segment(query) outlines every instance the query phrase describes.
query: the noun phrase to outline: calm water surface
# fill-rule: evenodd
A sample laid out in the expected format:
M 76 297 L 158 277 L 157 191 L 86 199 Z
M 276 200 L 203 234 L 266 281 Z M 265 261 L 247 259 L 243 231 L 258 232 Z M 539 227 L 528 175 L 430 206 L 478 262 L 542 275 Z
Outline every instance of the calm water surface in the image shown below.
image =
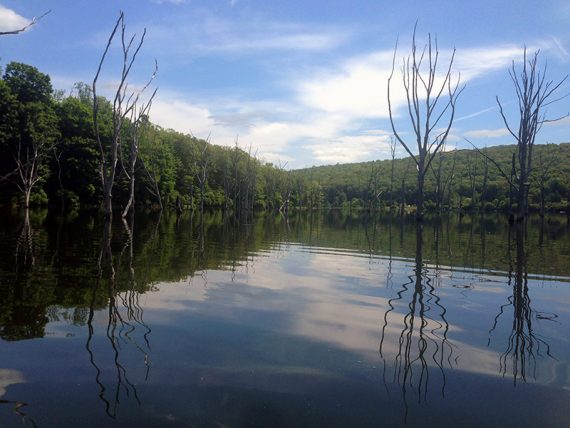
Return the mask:
M 527 226 L 510 225 L 500 216 L 429 219 L 418 227 L 413 220 L 335 212 L 284 216 L 262 215 L 238 222 L 223 218 L 222 213 L 207 213 L 202 217 L 137 214 L 134 220 L 106 225 L 99 217 L 86 215 L 61 215 L 39 211 L 29 213 L 3 212 L 0 220 L 0 426 L 166 426 L 258 427 L 437 426 L 570 426 L 570 230 L 565 217 L 531 220 Z

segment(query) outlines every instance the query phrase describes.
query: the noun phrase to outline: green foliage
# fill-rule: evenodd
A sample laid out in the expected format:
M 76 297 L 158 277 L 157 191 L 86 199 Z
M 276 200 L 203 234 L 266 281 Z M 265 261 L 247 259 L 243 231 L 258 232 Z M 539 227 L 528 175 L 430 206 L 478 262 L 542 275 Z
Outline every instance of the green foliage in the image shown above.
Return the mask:
M 45 103 L 49 102 L 52 94 L 52 87 L 50 77 L 47 75 L 38 71 L 38 69 L 32 66 L 16 62 L 11 62 L 6 67 L 3 78 L 20 103 L 38 102 Z
M 346 201 L 358 199 L 365 208 L 372 204 L 376 207 L 389 204 L 391 187 L 394 204 L 414 200 L 416 185 L 413 174 L 409 174 L 415 168 L 410 158 L 395 159 L 394 165 L 395 175 L 392 187 L 390 182 L 391 160 L 378 161 L 315 167 L 294 171 L 295 179 L 307 183 L 312 183 L 321 187 L 327 205 L 338 207 L 346 206 Z M 437 164 L 441 160 L 441 182 L 448 180 L 450 184 L 444 193 L 444 208 L 480 209 L 482 203 L 485 209 L 504 209 L 508 206 L 509 190 L 508 182 L 495 165 L 491 162 L 486 163 L 488 172 L 486 190 L 483 186 L 485 157 L 475 150 L 457 150 L 438 155 L 432 164 L 432 171 L 426 178 L 425 186 L 426 194 L 426 208 L 435 208 Z M 547 202 L 554 208 L 554 203 L 567 202 L 570 189 L 570 143 L 563 143 L 559 145 L 550 144 L 546 145 L 541 144 L 534 146 L 534 156 L 537 160 L 541 157 L 548 159 L 551 163 L 545 182 Z M 517 150 L 515 145 L 503 145 L 486 149 L 487 156 L 495 161 L 506 174 L 510 174 L 512 154 Z M 535 160 L 530 189 L 531 208 L 538 209 L 539 176 L 545 167 Z M 379 198 L 375 199 L 373 195 L 379 193 Z M 374 180 L 370 179 L 374 173 Z
M 394 165 L 394 179 L 391 183 L 391 160 L 316 167 L 294 171 L 287 171 L 270 163 L 263 163 L 237 145 L 233 147 L 221 147 L 189 135 L 161 128 L 145 120 L 141 129 L 136 177 L 135 200 L 139 205 L 157 206 L 160 198 L 163 206 L 199 207 L 201 198 L 206 207 L 218 207 L 235 211 L 262 209 L 275 211 L 295 207 L 312 210 L 328 207 L 349 207 L 353 209 L 379 209 L 389 205 L 406 207 L 415 199 L 416 185 L 414 177 L 415 166 L 410 158 L 396 159 Z M 8 204 L 21 198 L 15 171 L 17 155 L 22 163 L 34 148 L 41 148 L 40 180 L 35 185 L 32 199 L 38 202 L 74 206 L 99 206 L 102 194 L 99 173 L 100 153 L 94 136 L 92 110 L 93 95 L 89 84 L 77 83 L 69 96 L 54 94 L 49 76 L 26 64 L 9 63 L 0 82 L 0 149 L 4 155 L 0 160 L 0 203 Z M 494 165 L 474 150 L 460 150 L 439 154 L 432 164 L 425 183 L 426 208 L 459 208 L 467 210 L 509 208 L 509 184 Z M 534 149 L 535 167 L 531 178 L 530 199 L 532 208 L 558 209 L 567 205 L 570 188 L 570 144 L 538 145 Z M 127 119 L 121 132 L 122 141 L 113 196 L 116 204 L 124 204 L 128 196 L 128 178 L 122 166 L 128 164 L 131 124 Z M 103 146 L 110 144 L 112 133 L 112 103 L 101 97 L 99 105 L 99 120 Z M 486 149 L 488 154 L 506 173 L 510 173 L 513 146 L 499 146 Z M 439 173 L 442 184 L 438 189 L 436 177 Z

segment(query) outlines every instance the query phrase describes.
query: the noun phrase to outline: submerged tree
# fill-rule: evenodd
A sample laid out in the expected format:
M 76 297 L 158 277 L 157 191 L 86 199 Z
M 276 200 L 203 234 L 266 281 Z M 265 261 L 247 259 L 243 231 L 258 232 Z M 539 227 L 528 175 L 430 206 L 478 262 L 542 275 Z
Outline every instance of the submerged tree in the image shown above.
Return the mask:
M 34 188 L 47 174 L 45 170 L 45 161 L 53 152 L 59 133 L 57 126 L 57 119 L 53 108 L 51 96 L 53 92 L 49 76 L 40 72 L 34 67 L 22 63 L 12 62 L 5 68 L 4 81 L 8 89 L 2 92 L 5 97 L 1 104 L 0 110 L 4 111 L 10 109 L 15 111 L 7 111 L 7 118 L 0 119 L 0 137 L 4 137 L 8 143 L 7 152 L 11 151 L 15 169 L 10 173 L 16 176 L 15 184 L 23 196 L 23 206 L 27 209 L 30 205 L 31 194 Z
M 124 13 L 121 12 L 109 37 L 92 84 L 93 102 L 93 121 L 95 136 L 100 153 L 99 166 L 99 173 L 103 192 L 105 217 L 112 217 L 112 195 L 115 179 L 124 124 L 137 105 L 142 92 L 132 91 L 128 93 L 128 84 L 127 80 L 135 60 L 144 42 L 146 32 L 146 28 L 134 46 L 136 34 L 129 39 L 125 38 L 125 24 Z M 102 101 L 97 95 L 97 83 L 110 48 L 119 28 L 122 51 L 122 66 L 121 75 L 112 102 L 112 127 L 110 142 L 105 141 L 100 124 L 100 109 Z
M 157 89 L 155 89 L 149 99 L 140 106 L 139 108 L 135 105 L 131 111 L 131 133 L 129 143 L 129 161 L 128 170 L 125 169 L 123 164 L 123 168 L 129 181 L 129 199 L 126 206 L 123 211 L 122 216 L 124 218 L 126 217 L 130 209 L 134 209 L 135 187 L 135 169 L 139 152 L 139 146 L 142 128 L 143 126 L 148 125 L 148 115 L 154 98 L 156 94 Z M 156 76 L 158 66 L 155 61 L 155 70 L 147 84 L 142 89 L 141 93 L 145 91 Z
M 411 54 L 403 59 L 401 68 L 402 80 L 406 96 L 409 117 L 413 130 L 417 153 L 412 152 L 413 142 L 405 141 L 401 133 L 397 131 L 394 120 L 391 93 L 392 81 L 394 74 L 397 50 L 397 44 L 395 48 L 392 65 L 392 71 L 388 79 L 387 93 L 390 121 L 395 138 L 416 163 L 417 173 L 416 218 L 422 220 L 424 212 L 424 187 L 425 177 L 435 156 L 445 144 L 453 123 L 457 100 L 464 87 L 460 87 L 460 76 L 455 80 L 452 75 L 452 70 L 455 54 L 455 48 L 452 52 L 449 62 L 445 68 L 443 74 L 438 72 L 440 56 L 436 37 L 433 41 L 430 33 L 427 41 L 422 50 L 418 50 L 416 39 L 416 27 L 414 28 L 412 40 Z
M 510 183 L 516 191 L 517 211 L 517 218 L 521 219 L 527 215 L 528 211 L 529 178 L 532 171 L 533 149 L 536 137 L 544 123 L 555 121 L 560 119 L 547 119 L 545 115 L 545 108 L 561 99 L 554 96 L 557 91 L 566 80 L 567 76 L 557 82 L 550 80 L 546 80 L 546 65 L 541 69 L 538 63 L 539 51 L 534 52 L 531 59 L 527 60 L 526 47 L 524 53 L 522 70 L 518 73 L 513 60 L 509 74 L 515 88 L 519 109 L 518 130 L 516 132 L 507 118 L 502 105 L 498 97 L 496 98 L 504 124 L 517 143 L 516 158 L 516 173 L 514 181 Z

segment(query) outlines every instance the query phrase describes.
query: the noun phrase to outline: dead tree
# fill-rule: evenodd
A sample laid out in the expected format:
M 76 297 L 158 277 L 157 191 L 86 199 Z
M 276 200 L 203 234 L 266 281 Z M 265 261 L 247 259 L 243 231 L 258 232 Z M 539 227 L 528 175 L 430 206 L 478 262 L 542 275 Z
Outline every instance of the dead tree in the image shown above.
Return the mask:
M 473 209 L 475 206 L 476 186 L 476 182 L 477 170 L 475 161 L 470 153 L 467 158 L 467 174 L 469 182 L 470 196 L 471 201 L 469 209 Z
M 435 182 L 435 209 L 437 213 L 440 213 L 443 199 L 444 186 L 442 186 L 442 178 L 443 162 L 444 158 L 443 153 L 446 150 L 443 146 L 437 158 L 437 165 L 435 168 L 433 161 L 430 165 L 431 170 L 434 176 Z
M 391 135 L 390 140 L 391 163 L 390 187 L 390 195 L 389 206 L 390 212 L 392 211 L 393 207 L 393 203 L 394 181 L 395 159 L 396 141 Z
M 365 194 L 365 200 L 367 205 L 367 209 L 369 212 L 373 211 L 377 209 L 380 202 L 380 197 L 385 191 L 379 190 L 379 178 L 381 171 L 380 164 L 376 161 L 372 161 L 371 166 L 370 175 L 368 179 L 367 188 Z
M 197 139 L 198 147 L 197 169 L 195 174 L 199 184 L 200 188 L 200 212 L 203 213 L 204 211 L 205 189 L 207 181 L 207 176 L 210 159 L 208 150 L 209 146 L 209 137 L 205 140 Z
M 428 34 L 428 41 L 422 49 L 418 51 L 416 41 L 416 27 L 414 27 L 412 41 L 411 54 L 403 59 L 401 71 L 403 84 L 406 95 L 409 118 L 412 126 L 418 153 L 413 152 L 413 146 L 410 141 L 406 142 L 396 128 L 394 120 L 391 97 L 391 86 L 394 74 L 397 50 L 397 43 L 394 52 L 392 70 L 387 85 L 387 96 L 390 121 L 393 133 L 397 140 L 416 163 L 417 175 L 416 220 L 422 220 L 424 212 L 424 182 L 431 163 L 446 141 L 452 126 L 455 114 L 456 102 L 464 87 L 460 87 L 460 74 L 453 83 L 452 68 L 455 55 L 455 49 L 453 50 L 448 64 L 443 74 L 438 73 L 439 61 L 439 51 L 436 37 L 432 42 L 431 34 Z
M 163 205 L 162 198 L 159 185 L 159 178 L 157 177 L 157 173 L 154 168 L 150 168 L 144 160 L 141 163 L 144 171 L 152 186 L 153 187 L 147 186 L 147 189 L 152 196 L 156 197 L 161 213 L 163 210 Z
M 257 150 L 252 154 L 252 148 L 250 144 L 247 159 L 245 173 L 246 171 L 245 196 L 245 207 L 247 211 L 253 212 L 255 200 L 256 187 L 257 175 Z
M 235 142 L 234 148 L 232 151 L 231 157 L 232 183 L 233 190 L 232 195 L 234 210 L 234 214 L 239 215 L 242 205 L 242 186 L 241 188 L 242 179 L 239 166 L 240 166 L 241 150 L 239 146 L 239 141 L 237 136 Z
M 0 36 L 9 35 L 16 35 L 26 31 L 28 29 L 34 25 L 40 20 L 51 12 L 51 9 L 46 12 L 38 17 L 34 17 L 28 24 L 21 28 L 15 30 L 0 32 Z
M 546 184 L 550 179 L 553 166 L 557 159 L 553 150 L 553 145 L 547 144 L 544 150 L 538 153 L 537 164 L 534 175 L 534 180 L 538 186 L 539 190 L 540 206 L 540 216 L 544 217 L 546 210 Z M 543 151 L 545 152 L 543 156 Z
M 281 163 L 281 161 L 278 161 L 277 169 L 279 173 L 280 186 L 284 191 L 284 197 L 282 202 L 279 208 L 279 212 L 284 212 L 288 216 L 291 195 L 292 191 L 291 171 L 285 171 L 288 162 Z
M 406 162 L 406 168 L 401 178 L 400 202 L 399 215 L 403 216 L 405 212 L 406 198 L 406 188 L 405 190 L 406 182 L 406 178 L 408 174 L 410 163 L 411 162 Z
M 14 157 L 16 164 L 17 178 L 16 185 L 23 194 L 24 196 L 24 208 L 28 209 L 30 205 L 30 199 L 33 188 L 43 177 L 40 173 L 42 165 L 49 151 L 43 144 L 32 144 L 23 151 L 21 141 L 20 141 L 18 145 L 17 153 Z
M 135 170 L 138 156 L 141 127 L 148 118 L 148 116 L 152 103 L 158 89 L 155 89 L 149 99 L 141 105 L 141 107 L 137 109 L 136 103 L 131 111 L 131 132 L 129 146 L 129 161 L 128 170 L 122 165 L 126 176 L 129 181 L 129 198 L 121 216 L 125 219 L 130 209 L 134 207 L 135 181 Z M 151 77 L 147 83 L 139 93 L 140 94 L 144 92 L 155 78 L 158 68 L 156 61 L 155 62 L 155 68 Z
M 488 158 L 484 155 L 482 158 L 482 171 L 483 175 L 482 182 L 480 200 L 480 211 L 482 214 L 485 210 L 486 196 L 488 185 Z M 486 148 L 482 150 L 486 154 L 487 150 Z
M 556 92 L 566 80 L 567 76 L 557 82 L 550 80 L 546 80 L 546 65 L 541 69 L 538 63 L 539 51 L 534 52 L 531 59 L 527 60 L 526 47 L 524 50 L 522 70 L 518 72 L 513 61 L 509 74 L 515 89 L 519 107 L 518 130 L 515 129 L 507 118 L 500 100 L 496 97 L 502 119 L 507 129 L 517 143 L 515 168 L 516 173 L 512 180 L 499 169 L 504 177 L 509 181 L 509 185 L 513 187 L 516 195 L 517 211 L 517 219 L 521 221 L 528 213 L 528 197 L 530 184 L 529 177 L 532 172 L 533 148 L 537 134 L 545 123 L 556 121 L 563 118 L 547 119 L 545 115 L 545 108 L 565 97 L 556 98 Z
M 442 203 L 445 198 L 446 188 L 447 190 L 447 200 L 446 204 L 449 211 L 452 209 L 452 204 L 451 200 L 453 191 L 453 185 L 455 176 L 456 154 L 456 150 L 453 154 L 451 169 L 449 173 L 444 181 L 442 191 Z
M 56 142 L 60 134 L 56 129 L 56 118 L 49 109 L 37 108 L 33 105 L 31 109 L 27 109 L 26 118 L 22 119 L 26 124 L 29 131 L 19 136 L 16 150 L 13 154 L 16 168 L 11 175 L 15 175 L 15 183 L 17 187 L 22 193 L 24 198 L 23 205 L 25 209 L 29 208 L 32 191 L 35 185 L 45 177 L 47 171 L 45 171 L 44 164 L 48 157 L 54 154 Z
M 94 131 L 100 154 L 99 165 L 99 173 L 103 191 L 105 216 L 109 218 L 112 216 L 112 194 L 119 155 L 118 155 L 121 142 L 123 126 L 127 118 L 135 108 L 140 96 L 140 92 L 132 91 L 127 95 L 128 85 L 127 79 L 136 58 L 144 42 L 146 32 L 146 28 L 135 46 L 136 33 L 128 41 L 125 37 L 125 26 L 124 13 L 121 12 L 111 33 L 102 56 L 92 84 L 93 102 L 93 119 Z M 97 95 L 97 83 L 110 48 L 119 28 L 122 51 L 122 69 L 120 79 L 114 95 L 112 106 L 112 125 L 111 138 L 109 144 L 105 142 L 100 129 L 99 116 L 101 100 Z

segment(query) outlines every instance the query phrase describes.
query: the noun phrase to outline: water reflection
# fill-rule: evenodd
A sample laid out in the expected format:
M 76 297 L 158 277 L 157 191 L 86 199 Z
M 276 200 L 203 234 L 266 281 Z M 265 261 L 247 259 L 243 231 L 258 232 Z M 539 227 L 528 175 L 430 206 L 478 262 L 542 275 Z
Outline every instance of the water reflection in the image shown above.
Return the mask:
M 17 416 L 20 421 L 22 426 L 29 426 L 36 427 L 36 424 L 33 418 L 29 417 L 26 412 L 27 403 L 22 401 L 7 399 L 3 398 L 6 393 L 6 388 L 11 385 L 16 384 L 23 383 L 24 379 L 22 375 L 19 371 L 7 369 L 0 369 L 0 405 L 4 405 L 10 408 L 12 413 Z
M 124 362 L 121 354 L 125 352 L 123 346 L 133 346 L 142 355 L 145 368 L 145 381 L 148 380 L 150 365 L 149 357 L 150 351 L 149 336 L 152 330 L 144 321 L 143 316 L 144 312 L 139 300 L 139 293 L 136 289 L 134 262 L 134 215 L 130 214 L 129 221 L 123 218 L 123 224 L 126 235 L 126 239 L 117 259 L 113 258 L 112 241 L 112 224 L 110 220 L 105 221 L 98 260 L 98 274 L 97 281 L 92 291 L 92 295 L 87 322 L 88 332 L 85 348 L 89 356 L 89 360 L 95 371 L 95 382 L 98 386 L 99 392 L 99 398 L 104 404 L 106 414 L 110 417 L 116 418 L 119 405 L 123 396 L 129 399 L 133 398 L 140 406 L 141 402 L 136 385 L 130 380 L 128 372 L 128 362 Z M 95 319 L 98 294 L 101 287 L 107 291 L 107 318 L 105 334 L 108 344 L 107 350 L 100 346 L 96 347 L 98 352 L 104 354 L 109 350 L 114 366 L 114 380 L 107 382 L 103 374 L 104 370 L 97 361 L 93 345 L 95 334 Z M 122 281 L 126 285 L 120 293 L 117 289 L 117 273 L 122 266 L 125 257 L 126 261 L 126 278 Z M 137 340 L 137 333 L 142 337 L 142 341 Z
M 413 219 L 385 216 L 312 212 L 290 213 L 288 218 L 261 214 L 242 222 L 218 213 L 156 217 L 141 215 L 111 224 L 94 217 L 29 219 L 33 246 L 24 246 L 20 238 L 26 217 L 10 218 L 0 224 L 0 238 L 8 244 L 0 248 L 0 328 L 3 365 L 23 371 L 27 384 L 10 386 L 0 409 L 14 410 L 20 419 L 42 421 L 39 415 L 74 412 L 72 406 L 49 403 L 49 396 L 68 397 L 91 407 L 88 414 L 111 425 L 139 421 L 151 413 L 184 415 L 197 426 L 233 408 L 234 422 L 255 417 L 243 409 L 260 408 L 270 394 L 275 412 L 293 419 L 297 415 L 285 401 L 295 396 L 295 405 L 318 418 L 325 414 L 332 420 L 350 421 L 352 411 L 375 423 L 388 414 L 386 425 L 402 425 L 402 405 L 392 408 L 391 393 L 405 406 L 405 420 L 413 426 L 424 415 L 454 407 L 458 419 L 474 397 L 481 397 L 470 411 L 480 414 L 491 385 L 513 404 L 515 394 L 527 394 L 531 384 L 514 392 L 510 381 L 537 377 L 533 390 L 539 398 L 547 389 L 563 398 L 569 382 L 564 377 L 569 357 L 564 327 L 569 323 L 567 280 L 547 275 L 568 275 L 569 227 L 551 220 L 523 229 L 507 228 L 504 218 L 455 217 L 427 218 L 419 227 Z M 25 253 L 32 247 L 34 263 Z M 544 307 L 559 315 L 537 310 Z
M 508 296 L 506 303 L 500 306 L 499 312 L 496 316 L 492 327 L 489 332 L 488 347 L 491 343 L 492 336 L 496 333 L 502 318 L 508 312 L 508 308 L 512 307 L 512 322 L 507 340 L 506 348 L 502 353 L 499 360 L 500 372 L 503 376 L 511 375 L 516 386 L 518 379 L 525 381 L 530 374 L 536 380 L 537 358 L 546 357 L 554 359 L 549 342 L 549 338 L 537 332 L 537 324 L 543 321 L 555 322 L 558 317 L 555 313 L 539 312 L 531 308 L 532 301 L 529 294 L 527 258 L 527 252 L 525 244 L 525 239 L 527 232 L 526 223 L 518 223 L 509 228 L 508 251 L 508 257 L 510 266 L 507 285 L 512 288 L 512 294 Z M 543 239 L 541 231 L 539 240 Z M 515 255 L 513 258 L 513 246 Z
M 31 226 L 30 219 L 30 209 L 25 209 L 21 222 L 18 229 L 19 229 L 18 237 L 16 247 L 14 251 L 16 271 L 32 269 L 35 264 L 34 237 L 34 232 Z
M 416 226 L 416 250 L 413 271 L 408 277 L 408 281 L 402 284 L 396 295 L 388 301 L 388 308 L 384 314 L 379 350 L 383 363 L 383 379 L 386 386 L 388 382 L 387 369 L 386 342 L 390 337 L 387 333 L 390 326 L 400 330 L 396 345 L 397 350 L 392 363 L 392 381 L 400 386 L 405 409 L 405 417 L 407 420 L 409 393 L 413 394 L 419 403 L 427 400 L 429 381 L 434 382 L 433 375 L 430 379 L 430 374 L 434 369 L 440 376 L 439 382 L 441 395 L 445 397 L 446 381 L 445 367 L 452 367 L 454 347 L 448 338 L 450 324 L 446 318 L 446 311 L 434 285 L 434 278 L 424 262 L 423 255 L 423 224 L 419 223 Z

